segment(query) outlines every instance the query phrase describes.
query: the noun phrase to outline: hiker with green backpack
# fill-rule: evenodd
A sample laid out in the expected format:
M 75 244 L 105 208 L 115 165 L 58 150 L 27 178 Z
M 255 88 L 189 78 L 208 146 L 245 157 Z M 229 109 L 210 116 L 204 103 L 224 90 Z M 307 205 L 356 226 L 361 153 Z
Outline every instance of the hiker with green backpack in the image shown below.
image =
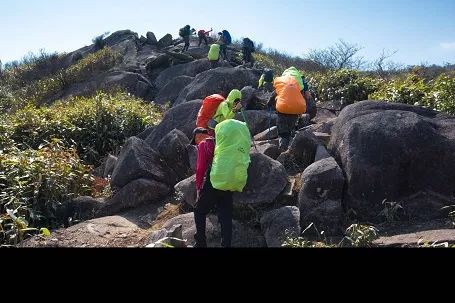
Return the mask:
M 187 25 L 179 30 L 179 36 L 182 37 L 185 43 L 185 45 L 182 51 L 183 52 L 188 51 L 190 44 L 190 37 L 191 35 L 196 33 L 196 30 L 193 28 L 192 30 L 190 25 Z
M 247 184 L 248 174 L 248 169 L 251 161 L 250 157 L 251 135 L 246 123 L 232 119 L 228 119 L 218 124 L 215 129 L 215 138 L 211 137 L 207 138 L 198 145 L 198 152 L 196 174 L 196 187 L 197 193 L 196 204 L 194 212 L 194 217 L 196 228 L 196 233 L 194 237 L 196 242 L 194 248 L 203 248 L 207 247 L 206 235 L 206 222 L 207 216 L 212 209 L 217 205 L 218 218 L 221 228 L 221 246 L 225 248 L 231 247 L 232 241 L 233 192 L 242 192 Z M 196 128 L 194 135 L 206 132 L 203 128 Z

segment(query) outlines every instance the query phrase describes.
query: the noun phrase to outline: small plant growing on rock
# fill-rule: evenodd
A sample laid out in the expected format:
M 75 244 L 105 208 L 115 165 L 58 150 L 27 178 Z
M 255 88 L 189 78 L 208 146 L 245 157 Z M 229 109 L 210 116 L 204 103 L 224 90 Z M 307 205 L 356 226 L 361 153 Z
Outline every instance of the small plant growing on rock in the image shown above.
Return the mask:
M 398 221 L 400 219 L 400 215 L 404 210 L 402 206 L 397 202 L 389 202 L 388 203 L 386 199 L 381 203 L 384 205 L 384 209 L 380 212 L 379 216 L 381 216 L 385 218 L 387 222 L 391 223 L 394 222 Z
M 353 247 L 373 247 L 373 241 L 379 238 L 379 231 L 373 226 L 357 224 L 352 224 L 346 231 L 346 235 L 345 239 L 349 240 Z

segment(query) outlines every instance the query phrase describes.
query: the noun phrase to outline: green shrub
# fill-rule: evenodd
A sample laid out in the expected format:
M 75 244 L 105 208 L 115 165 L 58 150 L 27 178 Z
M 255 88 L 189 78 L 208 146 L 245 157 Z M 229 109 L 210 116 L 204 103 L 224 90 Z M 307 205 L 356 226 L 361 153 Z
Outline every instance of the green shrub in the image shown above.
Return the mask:
M 354 247 L 373 247 L 373 241 L 379 238 L 379 231 L 373 226 L 357 224 L 352 224 L 346 231 L 346 239 L 350 241 L 351 245 Z
M 431 91 L 427 93 L 423 100 L 423 105 L 434 109 L 443 112 L 451 114 L 455 114 L 455 77 L 448 74 L 443 74 L 434 80 L 430 81 Z
M 370 99 L 378 100 L 382 100 L 391 102 L 402 103 L 413 105 L 418 104 L 422 104 L 422 100 L 429 91 L 427 86 L 424 81 L 424 79 L 415 74 L 409 74 L 406 78 L 402 79 L 398 78 L 383 83 L 379 90 L 371 94 L 370 95 Z
M 109 94 L 99 92 L 93 97 L 76 97 L 63 102 L 58 102 L 50 107 L 37 108 L 33 106 L 29 106 L 10 116 L 3 124 L 2 129 L 8 139 L 13 141 L 22 149 L 30 148 L 35 149 L 53 138 L 59 138 L 67 147 L 76 146 L 81 158 L 88 164 L 98 164 L 102 158 L 116 149 L 128 138 L 142 132 L 148 126 L 156 124 L 161 120 L 162 114 L 161 107 L 145 103 L 140 99 L 133 97 L 126 93 L 120 92 Z
M 96 74 L 100 72 L 108 70 L 117 64 L 121 60 L 121 55 L 110 48 L 104 48 L 95 53 L 91 54 L 80 60 L 69 68 L 64 72 L 64 77 L 66 77 L 66 82 L 71 84 L 72 83 L 82 82 L 86 80 Z
M 82 164 L 75 150 L 63 147 L 59 139 L 53 139 L 51 143 L 42 146 L 37 150 L 28 149 L 24 150 L 14 149 L 6 153 L 0 153 L 0 243 L 17 244 L 23 237 L 29 226 L 34 227 L 43 225 L 53 227 L 59 225 L 57 213 L 59 206 L 80 195 L 89 195 L 92 181 L 90 167 Z
M 88 55 L 73 65 L 66 69 L 61 69 L 48 76 L 29 83 L 27 82 L 20 83 L 12 94 L 16 100 L 20 100 L 19 104 L 23 106 L 28 103 L 32 103 L 39 106 L 49 102 L 54 101 L 65 88 L 72 84 L 82 82 L 87 80 L 93 76 L 110 69 L 118 63 L 121 57 L 118 53 L 109 48 L 104 48 L 98 52 Z M 9 83 L 7 79 L 4 83 Z
M 345 100 L 348 102 L 353 102 L 367 100 L 369 95 L 376 90 L 380 83 L 378 79 L 362 75 L 359 71 L 344 69 L 340 70 L 334 71 L 329 71 L 323 74 L 319 73 L 309 73 L 306 77 L 309 83 L 310 87 L 317 91 L 319 101 L 341 100 Z

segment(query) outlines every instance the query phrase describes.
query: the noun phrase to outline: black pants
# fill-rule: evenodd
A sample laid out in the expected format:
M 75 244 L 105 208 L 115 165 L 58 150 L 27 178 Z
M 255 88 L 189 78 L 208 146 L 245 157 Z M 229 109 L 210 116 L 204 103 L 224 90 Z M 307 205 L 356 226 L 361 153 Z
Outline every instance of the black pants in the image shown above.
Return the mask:
M 183 38 L 185 43 L 185 45 L 183 49 L 183 52 L 188 50 L 190 45 L 190 38 L 191 37 L 187 36 Z
M 206 36 L 204 35 L 200 36 L 199 37 L 199 45 L 197 46 L 201 46 L 202 42 L 204 41 L 206 46 L 208 45 L 208 41 Z
M 280 149 L 284 151 L 288 149 L 290 142 L 295 131 L 295 129 L 297 122 L 299 118 L 299 115 L 291 115 L 278 113 L 278 117 L 277 122 L 279 141 L 279 145 Z
M 220 54 L 222 59 L 226 61 L 228 61 L 227 50 L 227 46 L 225 45 L 220 45 Z
M 196 232 L 195 237 L 196 243 L 196 247 L 207 247 L 206 240 L 206 218 L 209 213 L 214 207 L 216 204 L 218 215 L 218 219 L 221 226 L 221 246 L 227 248 L 231 247 L 232 237 L 232 224 L 233 202 L 233 192 L 221 191 L 213 188 L 209 179 L 207 180 L 201 192 L 201 196 L 195 207 L 194 215 L 196 227 Z
M 245 47 L 243 49 L 243 59 L 245 63 L 249 63 L 252 62 L 252 54 L 250 49 Z

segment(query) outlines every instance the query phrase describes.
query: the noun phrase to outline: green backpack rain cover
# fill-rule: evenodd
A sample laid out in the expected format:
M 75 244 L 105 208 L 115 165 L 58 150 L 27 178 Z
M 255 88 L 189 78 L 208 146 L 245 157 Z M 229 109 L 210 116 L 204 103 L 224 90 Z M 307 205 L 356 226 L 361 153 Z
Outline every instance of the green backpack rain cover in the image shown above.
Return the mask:
M 294 77 L 297 81 L 298 84 L 300 88 L 300 90 L 303 90 L 304 88 L 304 86 L 302 78 L 302 74 L 294 67 L 290 67 L 289 69 L 285 70 L 282 76 L 290 76 Z
M 208 55 L 208 60 L 211 61 L 217 61 L 219 59 L 220 51 L 220 45 L 218 44 L 214 44 L 210 46 L 210 49 Z
M 215 129 L 216 137 L 216 143 L 214 157 L 212 165 L 210 177 L 213 188 L 224 191 L 242 192 L 246 186 L 248 175 L 248 168 L 251 161 L 250 159 L 251 137 L 249 130 L 246 123 L 231 119 L 222 122 L 217 125 Z

